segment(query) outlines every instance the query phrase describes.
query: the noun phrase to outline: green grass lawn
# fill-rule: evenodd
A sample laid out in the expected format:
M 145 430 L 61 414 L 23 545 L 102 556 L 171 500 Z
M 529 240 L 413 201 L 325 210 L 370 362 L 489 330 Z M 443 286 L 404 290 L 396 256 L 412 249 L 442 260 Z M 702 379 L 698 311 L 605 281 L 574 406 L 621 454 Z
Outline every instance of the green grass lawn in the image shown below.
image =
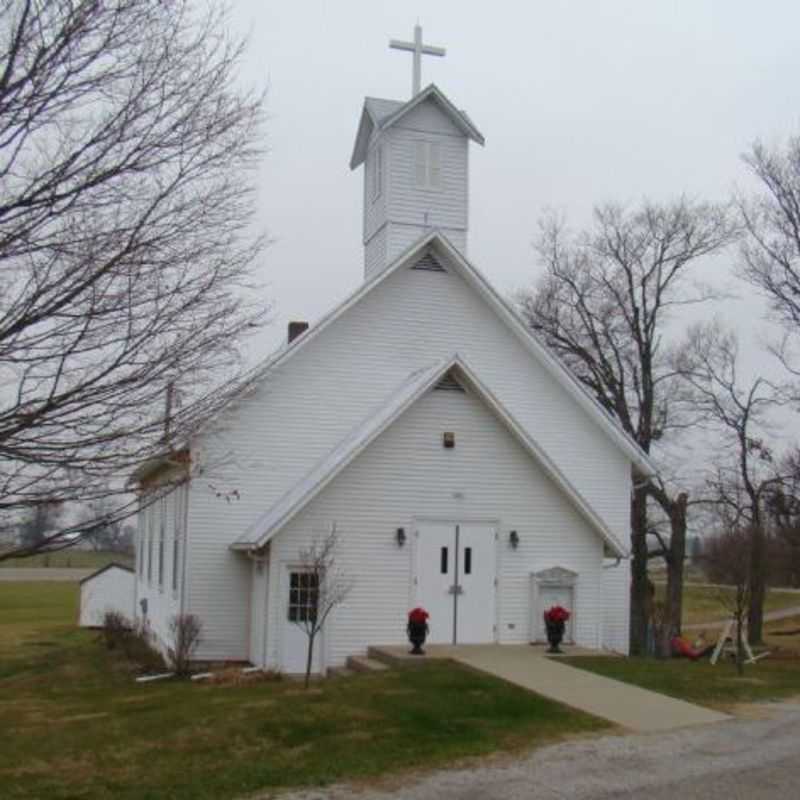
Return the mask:
M 223 686 L 176 682 L 136 685 L 129 665 L 98 642 L 96 634 L 75 629 L 77 594 L 75 584 L 43 583 L 0 583 L 0 795 L 6 800 L 47 797 L 53 800 L 105 798 L 193 798 L 230 798 L 273 788 L 323 785 L 332 781 L 370 779 L 395 771 L 426 769 L 501 750 L 526 748 L 572 734 L 602 730 L 606 723 L 478 673 L 440 662 L 416 669 L 396 670 L 320 681 L 307 692 L 294 680 Z
M 734 663 L 721 661 L 713 667 L 708 661 L 690 662 L 684 659 L 659 660 L 634 658 L 618 659 L 603 657 L 571 657 L 564 660 L 573 666 L 699 704 L 717 708 L 723 708 L 737 703 L 770 700 L 800 695 L 800 660 L 763 659 L 754 665 L 746 665 L 744 677 L 738 677 Z
M 133 557 L 125 554 L 82 550 L 69 548 L 48 554 L 39 554 L 18 559 L 10 559 L 0 562 L 0 568 L 31 567 L 41 568 L 46 567 L 66 567 L 77 568 L 98 569 L 112 562 L 133 566 Z
M 730 594 L 731 590 L 688 584 L 684 584 L 683 611 L 683 624 L 699 624 L 724 619 L 729 616 L 729 612 L 722 599 L 726 594 Z M 765 606 L 766 611 L 778 610 L 791 607 L 800 607 L 800 593 L 782 591 L 778 589 L 769 589 L 767 596 Z M 657 584 L 657 595 L 663 597 L 665 589 L 665 584 Z

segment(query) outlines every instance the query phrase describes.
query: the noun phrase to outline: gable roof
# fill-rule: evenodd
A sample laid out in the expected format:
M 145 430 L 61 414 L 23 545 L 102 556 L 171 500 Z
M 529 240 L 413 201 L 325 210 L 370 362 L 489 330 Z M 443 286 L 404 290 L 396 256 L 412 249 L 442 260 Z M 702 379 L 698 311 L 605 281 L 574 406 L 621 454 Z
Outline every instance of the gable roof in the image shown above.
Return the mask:
M 369 142 L 374 130 L 385 131 L 400 120 L 412 110 L 428 100 L 435 102 L 456 127 L 467 137 L 481 145 L 485 144 L 485 139 L 466 113 L 456 108 L 448 98 L 433 84 L 431 84 L 406 103 L 378 98 L 366 98 L 362 112 L 350 164 L 350 169 L 355 169 L 366 160 Z
M 98 569 L 78 581 L 80 585 L 96 577 L 112 568 L 120 569 L 129 573 L 133 574 L 134 570 L 129 566 L 116 562 L 111 562 Z
M 491 285 L 479 270 L 460 253 L 441 231 L 435 229 L 420 237 L 383 270 L 366 281 L 321 319 L 293 341 L 285 345 L 255 371 L 246 385 L 250 388 L 259 383 L 266 375 L 323 332 L 326 328 L 397 271 L 413 265 L 425 254 L 432 251 L 437 259 L 455 271 L 479 294 L 520 341 L 527 350 L 587 413 L 606 435 L 626 456 L 641 476 L 655 475 L 658 471 L 649 457 L 621 427 L 614 417 L 600 404 L 557 357 L 553 355 L 540 339 L 525 323 L 516 311 Z
M 474 392 L 504 425 L 528 454 L 567 497 L 578 511 L 617 556 L 627 557 L 627 549 L 620 539 L 608 527 L 547 454 L 488 389 L 460 356 L 456 354 L 450 358 L 438 361 L 431 366 L 414 372 L 392 393 L 387 401 L 378 407 L 346 436 L 299 481 L 269 509 L 258 517 L 231 547 L 238 550 L 251 550 L 263 547 L 384 431 L 419 399 L 451 373 Z

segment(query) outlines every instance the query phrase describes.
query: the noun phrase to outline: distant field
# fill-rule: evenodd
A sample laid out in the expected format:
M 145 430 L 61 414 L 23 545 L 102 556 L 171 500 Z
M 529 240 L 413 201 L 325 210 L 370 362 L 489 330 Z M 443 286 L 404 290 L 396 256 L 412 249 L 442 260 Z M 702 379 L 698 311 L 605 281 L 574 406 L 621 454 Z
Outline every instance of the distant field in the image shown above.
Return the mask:
M 17 568 L 21 567 L 36 568 L 56 567 L 61 568 L 78 568 L 97 569 L 113 562 L 121 563 L 129 566 L 133 566 L 133 557 L 126 554 L 69 549 L 47 554 L 41 554 L 20 559 L 12 559 L 0 562 L 0 568 Z
M 730 616 L 730 612 L 723 601 L 726 596 L 730 596 L 732 589 L 703 586 L 692 584 L 684 584 L 683 613 L 683 624 L 699 624 L 721 620 Z M 765 606 L 767 612 L 800 606 L 800 593 L 775 589 L 770 589 L 767 595 Z M 662 597 L 665 590 L 665 584 L 657 584 L 657 594 Z

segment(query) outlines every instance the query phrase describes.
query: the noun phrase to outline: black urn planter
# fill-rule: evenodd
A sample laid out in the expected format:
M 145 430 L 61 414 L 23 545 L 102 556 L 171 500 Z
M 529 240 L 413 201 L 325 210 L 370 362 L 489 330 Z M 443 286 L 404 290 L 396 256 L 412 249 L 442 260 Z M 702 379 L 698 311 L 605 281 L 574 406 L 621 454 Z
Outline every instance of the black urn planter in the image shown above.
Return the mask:
M 550 645 L 547 652 L 554 653 L 559 653 L 563 652 L 560 648 L 560 644 L 563 639 L 565 628 L 565 621 L 552 622 L 545 620 L 547 638 Z
M 413 647 L 409 654 L 418 655 L 425 655 L 422 646 L 425 642 L 428 631 L 428 625 L 424 623 L 408 622 L 407 629 L 407 633 L 409 640 Z

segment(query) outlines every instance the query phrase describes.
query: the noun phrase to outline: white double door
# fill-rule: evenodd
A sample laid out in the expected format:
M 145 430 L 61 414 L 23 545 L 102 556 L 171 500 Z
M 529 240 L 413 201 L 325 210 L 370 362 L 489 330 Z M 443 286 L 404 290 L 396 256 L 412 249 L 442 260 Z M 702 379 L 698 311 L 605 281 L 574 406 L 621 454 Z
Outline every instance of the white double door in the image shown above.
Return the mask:
M 495 642 L 496 548 L 496 529 L 492 525 L 471 523 L 437 523 L 421 523 L 418 527 L 417 566 L 417 603 L 430 613 L 428 642 L 436 644 L 470 644 Z

